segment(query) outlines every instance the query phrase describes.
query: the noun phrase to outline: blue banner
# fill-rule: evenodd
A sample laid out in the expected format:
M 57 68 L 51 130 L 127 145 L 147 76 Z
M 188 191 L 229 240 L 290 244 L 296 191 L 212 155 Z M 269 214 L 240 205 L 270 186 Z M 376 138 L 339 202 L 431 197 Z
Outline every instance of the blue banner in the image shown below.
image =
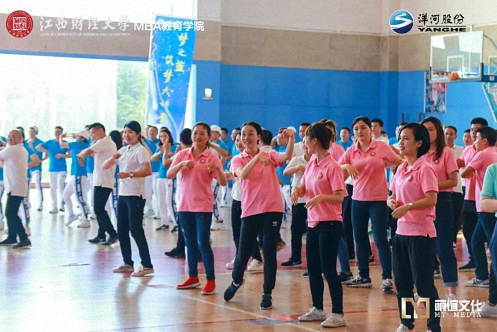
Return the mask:
M 169 127 L 174 139 L 178 140 L 179 134 L 184 127 L 185 116 L 191 67 L 193 60 L 197 22 L 193 20 L 181 19 L 162 16 L 156 16 L 156 21 L 152 32 L 152 36 L 149 61 L 149 73 L 148 96 L 146 118 L 146 124 Z

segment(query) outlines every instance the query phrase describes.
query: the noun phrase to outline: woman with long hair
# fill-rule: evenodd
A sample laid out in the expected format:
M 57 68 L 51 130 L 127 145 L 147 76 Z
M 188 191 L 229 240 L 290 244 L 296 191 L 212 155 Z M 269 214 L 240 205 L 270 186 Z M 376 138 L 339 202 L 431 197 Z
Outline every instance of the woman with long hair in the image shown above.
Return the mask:
M 177 289 L 197 288 L 200 284 L 198 276 L 198 248 L 200 250 L 206 273 L 207 281 L 202 291 L 204 295 L 214 294 L 215 288 L 214 256 L 210 243 L 210 228 L 212 217 L 212 208 L 214 201 L 211 183 L 215 177 L 220 185 L 225 186 L 227 182 L 221 162 L 217 156 L 209 148 L 209 142 L 211 135 L 211 130 L 208 124 L 200 122 L 193 127 L 192 134 L 192 140 L 193 144 L 191 148 L 182 150 L 175 157 L 167 173 L 168 179 L 173 179 L 181 170 L 181 187 L 178 211 L 180 223 L 183 233 L 187 249 L 189 277 L 184 283 L 177 285 Z
M 434 283 L 433 265 L 429 263 L 436 261 L 436 238 L 438 234 L 434 224 L 437 193 L 439 189 L 438 181 L 435 171 L 423 156 L 430 150 L 430 138 L 428 132 L 424 126 L 416 123 L 408 123 L 401 130 L 399 136 L 399 152 L 406 160 L 398 168 L 391 184 L 392 195 L 387 199 L 388 206 L 393 210 L 392 215 L 398 222 L 398 227 L 393 242 L 393 269 L 397 294 L 399 312 L 402 324 L 398 327 L 397 332 L 408 332 L 414 328 L 414 312 L 412 304 L 408 302 L 403 313 L 403 299 L 414 297 L 412 286 L 416 286 L 419 297 L 429 298 L 430 310 L 427 324 L 430 331 L 435 332 L 440 331 L 440 316 L 435 316 L 435 301 L 439 299 L 437 290 Z
M 141 135 L 141 127 L 139 123 L 135 121 L 129 121 L 124 127 L 123 138 L 128 145 L 120 148 L 113 156 L 104 162 L 103 167 L 105 169 L 111 168 L 114 164 L 118 164 L 120 168 L 118 175 L 119 181 L 118 218 L 117 231 L 124 263 L 112 271 L 115 273 L 127 273 L 132 272 L 131 276 L 142 277 L 154 273 L 147 242 L 142 225 L 145 202 L 145 178 L 151 174 L 150 157 L 147 150 L 143 145 L 143 138 Z M 141 260 L 141 265 L 137 271 L 134 271 L 129 233 L 134 239 L 138 247 Z
M 305 196 L 306 202 L 305 206 L 308 211 L 308 224 L 307 247 L 306 251 L 310 286 L 313 306 L 308 313 L 299 317 L 299 321 L 322 321 L 321 326 L 326 327 L 337 327 L 346 325 L 343 310 L 343 293 L 342 286 L 336 271 L 336 265 L 339 243 L 342 238 L 343 230 L 342 223 L 342 205 L 345 188 L 342 170 L 329 151 L 332 138 L 335 134 L 327 123 L 320 122 L 313 124 L 307 128 L 304 143 L 308 150 L 313 156 L 309 162 L 303 175 L 301 185 L 294 187 L 292 198 L 294 203 L 298 203 L 298 198 Z M 324 284 L 322 274 L 326 278 L 332 301 L 332 309 L 327 318 L 324 313 L 323 300 Z
M 276 250 L 284 209 L 281 198 L 276 166 L 281 165 L 292 157 L 293 152 L 295 131 L 286 129 L 279 134 L 289 138 L 287 149 L 283 154 L 275 151 L 265 152 L 261 151 L 258 144 L 262 135 L 262 129 L 260 125 L 254 122 L 246 122 L 242 128 L 242 141 L 245 148 L 243 152 L 232 159 L 232 165 L 233 173 L 241 179 L 242 194 L 241 198 L 242 220 L 239 248 L 235 260 L 232 275 L 233 281 L 224 293 L 225 302 L 231 300 L 243 282 L 245 268 L 250 257 L 258 235 L 263 230 L 264 276 L 263 292 L 260 309 L 272 309 L 272 299 L 271 295 L 275 285 L 277 264 L 276 255 Z
M 454 292 L 455 288 L 458 284 L 458 278 L 457 261 L 453 249 L 452 240 L 453 228 L 453 210 L 451 206 L 452 201 L 451 194 L 458 181 L 458 168 L 453 150 L 445 144 L 443 128 L 440 120 L 434 117 L 429 117 L 420 122 L 425 126 L 428 131 L 430 139 L 430 149 L 423 157 L 434 169 L 437 175 L 438 181 L 438 194 L 437 198 L 435 226 L 437 231 L 436 244 L 437 254 L 440 262 L 443 281 L 443 285 L 447 288 L 449 301 L 455 298 Z M 438 270 L 435 266 L 433 270 Z
M 378 249 L 382 272 L 382 292 L 387 293 L 393 291 L 391 253 L 387 237 L 388 208 L 386 202 L 388 195 L 388 190 L 385 172 L 385 165 L 392 165 L 398 166 L 402 160 L 386 143 L 372 139 L 371 121 L 367 116 L 356 117 L 352 124 L 357 143 L 350 147 L 340 159 L 339 163 L 353 179 L 354 188 L 351 208 L 352 222 L 356 244 L 356 250 L 359 272 L 357 276 L 345 282 L 345 286 L 356 288 L 368 288 L 372 287 L 369 271 L 369 251 L 368 222 L 371 217 L 372 229 L 375 243 Z

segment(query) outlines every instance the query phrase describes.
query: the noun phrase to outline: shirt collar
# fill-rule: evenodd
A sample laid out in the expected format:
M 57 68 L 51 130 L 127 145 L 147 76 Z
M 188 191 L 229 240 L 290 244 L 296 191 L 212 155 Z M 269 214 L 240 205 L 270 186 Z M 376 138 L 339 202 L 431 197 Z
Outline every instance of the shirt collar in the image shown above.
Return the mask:
M 372 138 L 371 137 L 371 142 L 367 150 L 363 151 L 365 152 L 371 149 L 374 149 L 376 146 L 377 145 L 375 140 Z M 361 143 L 357 142 L 352 146 L 354 146 L 354 150 L 357 151 L 361 151 L 359 146 L 360 146 L 359 144 Z

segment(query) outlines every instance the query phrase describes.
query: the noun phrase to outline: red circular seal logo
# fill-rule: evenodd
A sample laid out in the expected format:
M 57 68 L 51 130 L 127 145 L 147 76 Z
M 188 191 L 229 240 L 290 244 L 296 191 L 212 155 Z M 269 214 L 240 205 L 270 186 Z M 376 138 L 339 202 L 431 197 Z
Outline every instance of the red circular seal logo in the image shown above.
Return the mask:
M 13 12 L 7 17 L 6 24 L 7 31 L 13 36 L 17 38 L 21 38 L 25 37 L 30 34 L 33 29 L 33 20 L 30 14 L 22 10 L 18 10 Z

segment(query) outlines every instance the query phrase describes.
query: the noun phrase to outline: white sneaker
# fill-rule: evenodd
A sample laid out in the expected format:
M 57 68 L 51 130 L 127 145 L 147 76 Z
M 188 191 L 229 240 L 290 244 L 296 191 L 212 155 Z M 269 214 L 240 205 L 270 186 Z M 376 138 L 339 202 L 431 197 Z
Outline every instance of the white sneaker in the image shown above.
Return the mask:
M 233 269 L 235 257 L 234 259 L 226 264 L 226 269 L 231 270 Z
M 391 293 L 393 290 L 393 284 L 391 280 L 392 279 L 387 278 L 382 280 L 382 291 L 385 293 Z
M 153 268 L 148 268 L 141 266 L 140 266 L 137 271 L 132 273 L 131 276 L 136 277 L 144 277 L 150 274 L 153 274 L 154 272 Z
M 249 265 L 248 264 L 247 271 L 250 273 L 263 273 L 264 271 L 264 267 L 262 262 L 255 259 L 253 259 Z
M 40 203 L 38 208 L 37 211 L 43 211 L 43 205 L 44 204 Z
M 56 208 L 51 208 L 53 209 L 48 212 L 51 214 L 57 214 L 58 213 L 58 209 L 55 207 Z
M 402 324 L 397 328 L 396 332 L 407 332 L 412 331 L 414 330 L 409 330 L 409 328 Z
M 93 213 L 90 215 L 90 219 L 95 220 L 97 219 L 96 215 Z
M 497 305 L 495 305 L 491 306 L 486 300 L 481 308 L 475 310 L 471 312 L 471 317 L 487 317 L 495 315 L 497 315 Z
M 224 224 L 222 220 L 217 221 L 213 220 L 211 224 L 211 228 L 209 228 L 213 231 L 216 231 L 224 228 Z
M 74 214 L 73 214 L 68 217 L 68 220 L 65 225 L 68 226 L 70 225 L 79 218 L 79 216 Z
M 446 298 L 447 302 L 457 301 L 457 298 L 455 294 L 451 293 L 450 293 L 446 295 Z
M 343 314 L 330 313 L 326 319 L 326 320 L 321 323 L 321 326 L 326 327 L 335 327 L 346 326 L 346 322 Z
M 81 228 L 89 228 L 91 226 L 89 221 L 88 220 L 84 220 L 76 227 Z
M 315 307 L 313 307 L 308 310 L 310 311 L 306 313 L 306 314 L 299 317 L 298 316 L 298 320 L 302 322 L 317 321 L 322 321 L 326 320 L 326 317 L 323 310 L 320 310 Z
M 473 278 L 465 283 L 465 286 L 472 287 L 489 287 L 489 281 L 488 279 L 484 280 L 476 279 L 478 278 Z
M 134 270 L 133 266 L 129 265 L 125 263 L 123 263 L 123 264 L 113 269 L 113 273 L 133 273 L 134 271 Z
M 152 217 L 154 215 L 154 211 L 152 210 L 147 210 L 144 214 L 145 217 Z

